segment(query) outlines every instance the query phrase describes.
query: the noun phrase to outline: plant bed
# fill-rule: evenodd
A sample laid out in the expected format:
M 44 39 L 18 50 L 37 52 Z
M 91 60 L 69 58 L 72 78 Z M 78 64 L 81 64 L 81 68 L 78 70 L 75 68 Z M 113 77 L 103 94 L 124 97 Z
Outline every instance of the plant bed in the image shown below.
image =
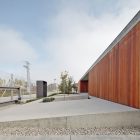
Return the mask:
M 21 100 L 15 100 L 15 104 L 22 104 L 25 103 Z

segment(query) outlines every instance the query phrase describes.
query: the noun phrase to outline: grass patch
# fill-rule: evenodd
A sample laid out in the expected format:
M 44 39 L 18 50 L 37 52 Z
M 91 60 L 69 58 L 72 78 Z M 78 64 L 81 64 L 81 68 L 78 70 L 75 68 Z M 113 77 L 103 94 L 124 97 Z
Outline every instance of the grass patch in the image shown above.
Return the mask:
M 46 97 L 48 98 L 43 98 L 43 101 L 41 102 L 51 102 L 55 100 L 56 99 L 52 97 L 50 98 Z

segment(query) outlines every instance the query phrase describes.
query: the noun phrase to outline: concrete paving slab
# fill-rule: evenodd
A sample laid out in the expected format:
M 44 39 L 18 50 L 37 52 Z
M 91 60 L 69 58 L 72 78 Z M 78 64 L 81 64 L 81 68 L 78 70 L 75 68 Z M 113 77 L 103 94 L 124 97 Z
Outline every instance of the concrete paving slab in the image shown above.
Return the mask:
M 63 94 L 52 96 L 56 99 L 53 101 L 64 101 L 68 100 L 66 101 L 71 100 L 75 100 L 88 99 L 88 94 L 87 93 L 84 93 L 80 94 L 69 94 L 71 95 L 65 94 L 67 95 Z
M 53 97 L 58 98 L 71 97 L 86 97 L 87 98 L 88 97 L 88 93 L 82 93 L 78 94 L 58 94 L 53 96 Z
M 46 118 L 55 117 L 68 116 L 72 116 L 90 114 L 99 114 L 104 113 L 119 112 L 132 111 L 136 111 L 137 109 L 115 103 L 107 101 L 97 98 L 94 98 L 90 99 L 77 100 L 69 101 L 61 101 L 57 102 L 41 103 L 32 103 L 21 105 L 15 106 L 11 108 L 6 108 L 5 110 L 1 110 L 0 112 L 0 116 L 1 116 L 0 122 L 8 121 L 25 120 L 31 119 Z

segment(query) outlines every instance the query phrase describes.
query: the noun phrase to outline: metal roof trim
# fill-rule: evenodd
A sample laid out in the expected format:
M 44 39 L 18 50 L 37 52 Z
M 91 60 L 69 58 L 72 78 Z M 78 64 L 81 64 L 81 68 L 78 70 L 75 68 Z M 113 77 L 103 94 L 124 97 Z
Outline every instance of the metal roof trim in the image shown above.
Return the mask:
M 82 77 L 80 80 L 84 79 L 84 78 L 95 65 L 105 56 L 107 56 L 105 55 L 111 51 L 114 46 L 115 48 L 115 45 L 121 41 L 121 40 L 133 27 L 140 22 L 140 9 L 138 12 L 132 19 L 125 27 L 113 41 L 107 48 L 99 57 L 88 70 Z

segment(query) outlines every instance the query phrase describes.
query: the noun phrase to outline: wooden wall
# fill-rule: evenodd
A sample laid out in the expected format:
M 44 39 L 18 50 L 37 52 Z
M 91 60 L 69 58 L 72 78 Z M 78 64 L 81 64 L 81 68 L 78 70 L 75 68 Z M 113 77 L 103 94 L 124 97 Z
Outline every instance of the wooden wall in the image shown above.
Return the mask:
M 94 96 L 108 100 L 126 105 L 137 108 L 140 108 L 140 22 L 119 42 L 98 64 L 96 64 L 89 73 L 89 82 L 88 88 L 90 96 Z
M 83 93 L 88 92 L 88 81 L 86 80 L 81 81 L 83 80 L 79 81 L 78 86 L 78 91 L 79 93 Z

